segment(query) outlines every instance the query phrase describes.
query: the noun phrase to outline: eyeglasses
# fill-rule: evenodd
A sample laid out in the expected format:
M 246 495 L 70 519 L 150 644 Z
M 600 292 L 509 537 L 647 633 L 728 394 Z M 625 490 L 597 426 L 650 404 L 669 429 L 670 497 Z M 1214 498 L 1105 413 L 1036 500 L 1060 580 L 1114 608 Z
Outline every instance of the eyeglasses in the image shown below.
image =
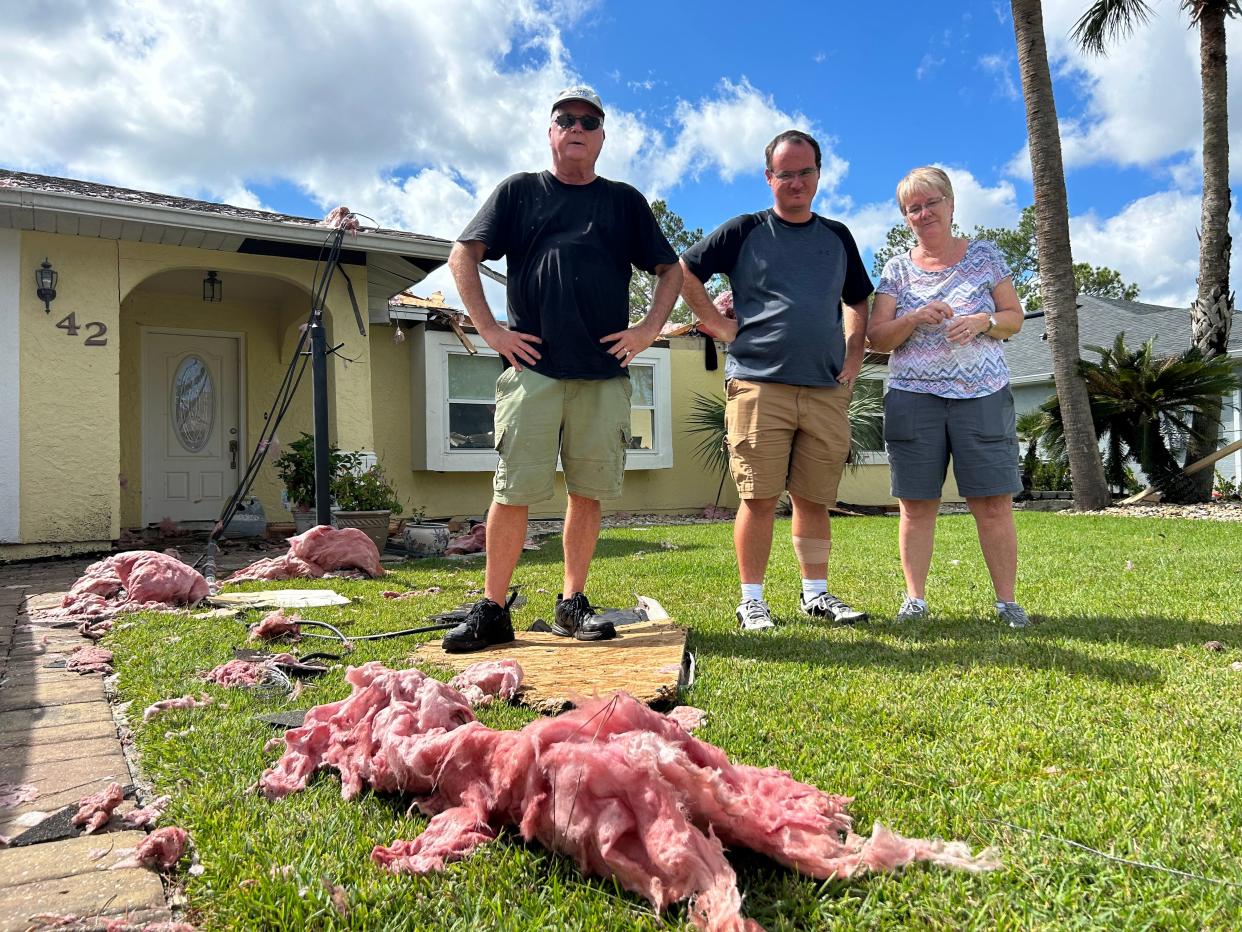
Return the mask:
M 599 128 L 602 124 L 602 118 L 590 114 L 578 116 L 566 113 L 561 113 L 554 118 L 554 123 L 563 130 L 571 130 L 576 123 L 580 123 L 584 131 L 590 132 Z
M 819 173 L 819 168 L 810 167 L 797 171 L 787 171 L 773 172 L 771 176 L 781 183 L 787 183 L 796 179 L 807 180 Z
M 940 196 L 928 200 L 923 204 L 912 205 L 904 208 L 904 212 L 905 216 L 916 217 L 920 216 L 925 210 L 930 210 L 936 207 L 945 201 L 946 197 Z

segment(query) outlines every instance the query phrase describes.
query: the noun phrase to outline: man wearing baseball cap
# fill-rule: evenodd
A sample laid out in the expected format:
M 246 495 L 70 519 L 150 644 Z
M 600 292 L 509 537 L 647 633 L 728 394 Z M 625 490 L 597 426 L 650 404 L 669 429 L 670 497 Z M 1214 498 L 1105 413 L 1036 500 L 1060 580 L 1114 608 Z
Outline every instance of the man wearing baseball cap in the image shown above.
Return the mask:
M 553 98 L 548 132 L 552 169 L 513 175 L 501 183 L 459 236 L 447 261 L 468 314 L 482 339 L 509 364 L 496 383 L 495 439 L 500 459 L 487 524 L 487 559 L 484 597 L 473 605 L 465 621 L 444 636 L 445 651 L 471 652 L 514 639 L 507 593 L 525 539 L 529 506 L 553 497 L 558 454 L 569 498 L 563 533 L 564 575 L 552 626 L 554 633 L 590 642 L 616 636 L 612 624 L 598 621 L 584 589 L 599 530 L 602 500 L 620 497 L 630 423 L 629 362 L 655 341 L 677 298 L 683 278 L 676 254 L 660 229 L 645 198 L 631 186 L 599 177 L 594 170 L 605 138 L 603 103 L 591 87 L 577 84 L 562 91 Z M 483 292 L 478 264 L 507 256 L 507 327 L 497 322 Z M 633 266 L 659 277 L 650 309 L 640 323 L 629 325 L 628 287 Z

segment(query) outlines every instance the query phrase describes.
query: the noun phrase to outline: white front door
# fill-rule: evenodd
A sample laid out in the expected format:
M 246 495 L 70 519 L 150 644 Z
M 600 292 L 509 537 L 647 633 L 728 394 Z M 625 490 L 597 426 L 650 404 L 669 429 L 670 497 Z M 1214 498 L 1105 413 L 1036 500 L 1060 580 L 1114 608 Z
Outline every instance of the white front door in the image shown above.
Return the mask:
M 240 340 L 238 336 L 182 331 L 144 329 L 142 347 L 142 389 L 143 423 L 142 512 L 144 525 L 170 518 L 180 523 L 215 522 L 236 486 L 240 458 L 239 377 Z

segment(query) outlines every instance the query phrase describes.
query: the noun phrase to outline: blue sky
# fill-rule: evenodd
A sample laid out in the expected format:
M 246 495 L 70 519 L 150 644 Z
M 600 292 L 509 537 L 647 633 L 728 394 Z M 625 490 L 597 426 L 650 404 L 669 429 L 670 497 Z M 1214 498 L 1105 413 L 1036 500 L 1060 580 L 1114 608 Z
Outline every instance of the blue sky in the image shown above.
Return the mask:
M 957 219 L 964 225 L 1012 225 L 1031 199 L 1024 113 L 1008 4 L 982 0 L 942 5 L 931 17 L 926 3 L 773 3 L 552 0 L 378 0 L 354 3 L 218 0 L 65 0 L 42 4 L 0 0 L 6 28 L 0 36 L 0 165 L 317 217 L 341 202 L 393 227 L 452 238 L 495 184 L 510 172 L 547 167 L 546 114 L 554 91 L 579 79 L 596 85 L 608 108 L 608 136 L 599 170 L 663 198 L 693 226 L 712 228 L 730 216 L 771 203 L 762 175 L 762 145 L 789 125 L 812 130 L 824 144 L 825 164 L 816 209 L 849 223 L 867 258 L 899 216 L 892 198 L 896 181 L 913 166 L 934 163 L 949 169 L 957 191 Z M 1067 37 L 1086 0 L 1051 0 L 1043 5 L 1065 150 L 1075 259 L 1116 267 L 1153 301 L 1180 305 L 1194 293 L 1199 205 L 1199 102 L 1197 38 L 1173 0 L 1153 0 L 1156 18 L 1105 58 L 1084 58 Z M 453 291 L 446 275 L 438 273 L 425 288 Z M 1229 35 L 1239 62 L 1237 27 Z

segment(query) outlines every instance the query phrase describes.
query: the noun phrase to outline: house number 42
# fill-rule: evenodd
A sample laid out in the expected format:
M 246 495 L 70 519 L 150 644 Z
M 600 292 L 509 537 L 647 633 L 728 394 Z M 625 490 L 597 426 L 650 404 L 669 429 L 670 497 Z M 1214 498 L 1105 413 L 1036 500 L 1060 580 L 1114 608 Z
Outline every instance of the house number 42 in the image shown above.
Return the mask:
M 84 346 L 105 346 L 107 342 L 107 325 L 100 321 L 89 322 L 79 325 L 76 320 L 76 314 L 71 312 L 54 325 L 58 328 L 64 330 L 68 336 L 77 336 L 83 327 L 92 332 L 84 339 Z

